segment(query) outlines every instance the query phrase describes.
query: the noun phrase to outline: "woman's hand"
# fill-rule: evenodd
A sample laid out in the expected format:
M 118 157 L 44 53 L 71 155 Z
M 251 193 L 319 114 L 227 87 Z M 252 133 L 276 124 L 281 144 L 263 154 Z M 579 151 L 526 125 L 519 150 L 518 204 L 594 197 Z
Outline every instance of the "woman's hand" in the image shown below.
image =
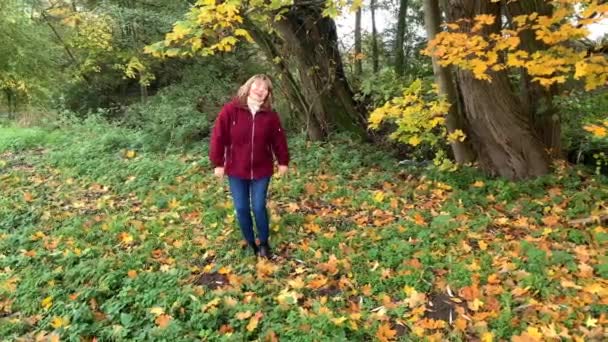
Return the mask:
M 214 175 L 220 179 L 222 179 L 224 175 L 224 168 L 222 167 L 216 167 L 214 170 Z
M 280 165 L 279 164 L 278 169 L 279 176 L 283 176 L 287 173 L 288 169 L 288 166 L 286 165 Z

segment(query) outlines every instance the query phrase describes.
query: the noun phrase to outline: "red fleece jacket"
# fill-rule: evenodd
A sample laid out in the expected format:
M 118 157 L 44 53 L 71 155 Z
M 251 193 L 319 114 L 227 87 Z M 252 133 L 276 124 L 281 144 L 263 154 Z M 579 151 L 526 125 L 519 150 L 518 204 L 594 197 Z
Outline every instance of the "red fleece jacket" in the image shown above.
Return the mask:
M 227 175 L 244 179 L 257 179 L 271 176 L 273 172 L 273 152 L 279 165 L 289 165 L 289 155 L 286 137 L 277 112 L 269 111 L 262 108 L 254 115 L 245 107 L 234 100 L 224 105 L 216 120 L 212 131 L 209 154 L 209 158 L 215 167 L 224 167 Z

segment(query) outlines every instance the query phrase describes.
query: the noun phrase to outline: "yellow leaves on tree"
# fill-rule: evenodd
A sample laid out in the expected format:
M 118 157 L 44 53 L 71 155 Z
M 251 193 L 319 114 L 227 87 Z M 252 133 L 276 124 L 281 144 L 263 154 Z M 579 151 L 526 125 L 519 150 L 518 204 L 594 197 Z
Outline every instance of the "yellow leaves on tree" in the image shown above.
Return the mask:
M 166 34 L 164 41 L 158 42 L 145 47 L 143 51 L 157 57 L 191 56 L 195 54 L 205 55 L 212 55 L 218 52 L 231 52 L 238 42 L 242 40 L 249 42 L 254 42 L 248 31 L 240 27 L 243 22 L 243 18 L 240 13 L 242 4 L 240 1 L 232 0 L 219 3 L 214 0 L 199 0 L 191 9 L 185 20 L 177 22 L 174 26 L 172 31 Z M 189 50 L 182 48 L 189 45 Z
M 398 127 L 389 137 L 394 140 L 408 144 L 415 147 L 424 144 L 435 147 L 439 147 L 440 143 L 448 138 L 448 134 L 444 122 L 450 105 L 443 99 L 437 96 L 436 89 L 418 79 L 411 83 L 409 87 L 405 89 L 401 97 L 394 98 L 372 112 L 368 120 L 369 127 L 374 130 L 378 130 L 383 122 L 395 123 Z M 463 141 L 465 137 L 462 131 L 451 133 L 449 139 Z M 440 150 L 435 159 L 437 165 L 446 163 Z
M 593 124 L 585 125 L 583 128 L 587 131 L 593 134 L 595 137 L 600 138 L 604 138 L 607 136 L 608 132 L 608 120 L 607 120 L 602 123 L 597 125 Z
M 608 14 L 608 3 L 599 5 L 597 1 L 589 0 L 572 1 L 568 0 L 553 0 L 554 12 L 548 16 L 534 13 L 512 17 L 512 27 L 490 34 L 484 33 L 484 28 L 495 23 L 494 16 L 486 14 L 475 16 L 473 24 L 463 20 L 456 23 L 449 23 L 445 26 L 452 31 L 440 32 L 422 53 L 438 58 L 439 63 L 444 66 L 453 65 L 472 72 L 476 78 L 491 81 L 489 71 L 510 68 L 524 68 L 533 80 L 547 87 L 557 83 L 564 83 L 568 77 L 584 80 L 586 89 L 590 90 L 608 84 L 608 58 L 603 54 L 577 50 L 573 45 L 566 42 L 585 38 L 589 33 L 588 26 L 604 20 Z M 524 31 L 532 32 L 535 39 L 546 47 L 530 54 L 520 48 L 520 38 Z M 503 60 L 496 57 L 505 56 Z

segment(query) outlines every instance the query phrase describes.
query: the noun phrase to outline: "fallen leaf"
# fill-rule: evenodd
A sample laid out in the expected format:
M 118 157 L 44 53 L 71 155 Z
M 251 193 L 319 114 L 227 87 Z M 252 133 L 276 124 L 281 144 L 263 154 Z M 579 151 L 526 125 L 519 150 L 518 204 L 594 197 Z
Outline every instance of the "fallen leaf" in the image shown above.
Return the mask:
M 375 335 L 382 342 L 394 340 L 396 336 L 396 330 L 391 329 L 391 325 L 389 323 L 385 323 L 381 325 L 380 325 Z
M 52 306 L 53 302 L 53 298 L 50 296 L 48 296 L 41 301 L 41 305 L 44 309 L 48 309 Z
M 160 315 L 155 319 L 155 323 L 161 328 L 166 328 L 170 323 L 172 319 L 173 318 L 169 315 L 164 314 Z
M 161 307 L 154 307 L 150 309 L 149 312 L 155 315 L 155 316 L 159 316 L 163 314 L 164 314 L 164 309 Z
M 263 316 L 263 313 L 260 311 L 258 311 L 250 320 L 246 328 L 248 330 L 247 331 L 251 332 L 255 330 L 257 327 L 260 320 Z
M 51 321 L 51 326 L 56 329 L 63 328 L 61 327 L 66 327 L 69 323 L 69 319 L 65 317 L 55 316 Z
M 240 320 L 244 320 L 250 318 L 252 315 L 251 311 L 247 311 L 245 312 L 239 312 L 235 315 L 236 319 Z

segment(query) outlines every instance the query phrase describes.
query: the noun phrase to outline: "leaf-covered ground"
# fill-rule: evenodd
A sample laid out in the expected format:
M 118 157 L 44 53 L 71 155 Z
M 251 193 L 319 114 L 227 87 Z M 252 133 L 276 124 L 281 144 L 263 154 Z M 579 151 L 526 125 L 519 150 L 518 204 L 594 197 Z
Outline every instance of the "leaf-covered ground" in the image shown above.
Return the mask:
M 487 179 L 472 170 L 443 173 L 403 167 L 383 153 L 342 138 L 323 144 L 312 144 L 296 137 L 290 140 L 294 163 L 289 177 L 271 182 L 272 244 L 278 255 L 274 261 L 256 261 L 242 245 L 226 184 L 213 178 L 204 147 L 185 153 L 148 154 L 135 133 L 92 124 L 64 133 L 0 128 L 0 335 L 6 340 L 218 340 L 304 341 L 405 340 L 603 340 L 608 332 L 608 230 L 601 222 L 607 212 L 608 190 L 606 179 L 558 164 L 553 175 L 522 183 Z

